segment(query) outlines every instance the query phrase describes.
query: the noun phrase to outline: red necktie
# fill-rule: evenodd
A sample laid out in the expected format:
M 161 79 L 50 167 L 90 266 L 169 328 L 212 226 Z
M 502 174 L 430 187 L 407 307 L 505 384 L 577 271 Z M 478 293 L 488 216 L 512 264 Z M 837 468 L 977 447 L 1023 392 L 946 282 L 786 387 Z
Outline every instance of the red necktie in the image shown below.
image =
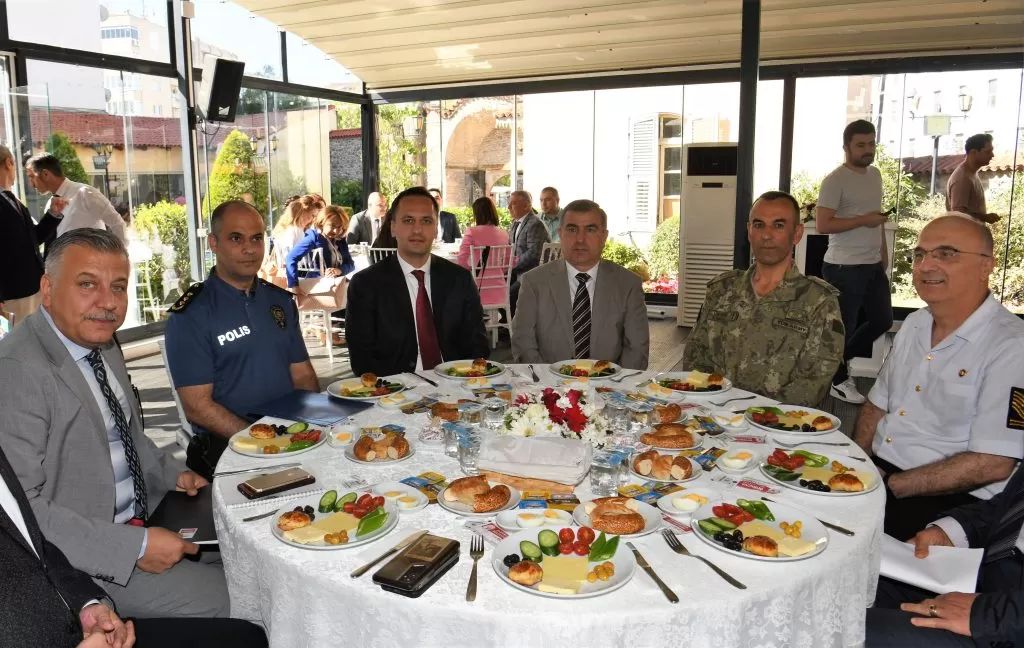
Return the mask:
M 441 363 L 442 359 L 432 312 L 430 300 L 425 287 L 423 270 L 415 270 L 411 272 L 418 281 L 418 291 L 415 308 L 419 350 L 423 368 L 428 371 Z

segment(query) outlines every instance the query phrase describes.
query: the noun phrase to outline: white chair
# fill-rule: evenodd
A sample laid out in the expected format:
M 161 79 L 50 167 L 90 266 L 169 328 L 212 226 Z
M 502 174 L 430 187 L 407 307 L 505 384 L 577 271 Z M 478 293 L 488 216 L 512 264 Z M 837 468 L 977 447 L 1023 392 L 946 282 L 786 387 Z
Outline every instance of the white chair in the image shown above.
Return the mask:
M 370 263 L 371 265 L 376 263 L 397 253 L 397 248 L 369 248 L 368 252 Z
M 543 264 L 553 261 L 558 260 L 562 258 L 562 248 L 560 243 L 545 242 L 542 247 L 540 259 L 540 263 Z
M 514 257 L 514 246 L 508 245 L 499 246 L 470 246 L 470 267 L 479 292 L 480 299 L 485 313 L 485 328 L 491 331 L 492 348 L 497 346 L 499 328 L 506 328 L 511 336 L 512 330 L 512 320 L 510 306 L 510 280 Z M 489 247 L 486 269 L 481 272 L 483 253 Z M 505 313 L 506 323 L 501 323 L 501 310 Z
M 332 316 L 332 310 L 322 309 L 308 309 L 299 311 L 300 327 L 304 334 L 310 331 L 324 331 L 324 341 L 329 361 L 333 365 L 334 356 L 333 333 L 344 333 L 344 319 Z M 297 267 L 300 272 L 308 272 L 314 269 L 322 276 L 326 273 L 323 258 L 323 251 L 319 248 L 315 248 L 307 256 L 300 260 Z M 344 303 L 339 305 L 338 309 L 344 308 Z
M 190 440 L 194 436 L 194 432 L 186 417 L 182 402 L 176 389 L 170 369 L 164 340 L 160 339 L 158 345 L 162 358 L 171 392 L 179 417 L 181 427 L 176 433 L 176 439 L 179 446 L 187 450 Z

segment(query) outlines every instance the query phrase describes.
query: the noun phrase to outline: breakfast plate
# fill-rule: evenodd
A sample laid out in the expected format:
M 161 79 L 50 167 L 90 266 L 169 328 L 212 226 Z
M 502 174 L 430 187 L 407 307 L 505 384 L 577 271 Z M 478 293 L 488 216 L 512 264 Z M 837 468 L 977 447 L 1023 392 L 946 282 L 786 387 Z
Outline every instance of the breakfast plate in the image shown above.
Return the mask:
M 538 564 L 543 575 L 540 581 L 530 585 L 514 582 L 509 575 L 511 567 L 504 561 L 509 556 L 523 557 L 522 544 L 527 543 L 538 544 L 538 529 L 526 529 L 514 534 L 497 544 L 493 550 L 492 566 L 501 581 L 518 590 L 533 595 L 558 599 L 583 599 L 604 595 L 619 589 L 631 580 L 636 570 L 636 560 L 624 542 L 619 542 L 613 555 L 605 560 L 592 562 L 585 556 L 543 556 Z M 593 582 L 588 581 L 587 574 L 598 566 L 611 563 L 614 572 L 606 579 L 597 579 Z M 546 562 L 551 566 L 544 568 Z M 558 576 L 547 576 L 554 573 Z
M 269 458 L 280 458 L 284 456 L 293 456 L 314 450 L 325 442 L 329 435 L 324 431 L 304 423 L 269 417 L 263 417 L 257 422 L 233 435 L 227 443 L 234 452 L 248 457 Z M 265 437 L 254 437 L 253 433 L 261 435 L 274 435 Z M 288 434 L 286 430 L 296 430 Z M 313 440 L 312 445 L 307 442 Z
M 825 411 L 799 406 L 782 404 L 777 406 L 767 407 L 748 407 L 744 415 L 747 422 L 754 427 L 769 432 L 791 434 L 801 436 L 814 436 L 827 434 L 840 428 L 841 423 L 840 419 Z
M 559 528 L 573 525 L 574 521 L 571 514 L 564 510 L 548 508 L 542 509 L 522 509 L 502 510 L 494 519 L 498 525 L 507 531 L 516 532 L 525 529 L 551 527 Z
M 474 506 L 459 500 L 450 500 L 446 495 L 451 487 L 461 480 L 456 480 L 437 496 L 437 502 L 443 509 L 460 516 L 471 518 L 486 518 L 493 517 L 500 512 L 516 508 L 521 500 L 521 494 L 519 490 L 511 486 L 507 486 L 510 496 L 506 503 L 492 510 L 480 512 L 474 512 Z M 488 482 L 488 486 L 493 490 L 503 484 Z
M 401 514 L 411 513 L 424 509 L 429 503 L 427 496 L 417 489 L 401 482 L 392 481 L 379 483 L 372 487 L 370 492 L 376 496 L 381 496 L 385 498 L 386 503 L 393 505 Z
M 467 381 L 473 378 L 492 378 L 503 374 L 507 369 L 504 364 L 484 359 L 458 360 L 441 363 L 434 368 L 434 372 L 442 377 L 453 380 L 460 380 Z
M 696 426 L 683 423 L 659 423 L 652 425 L 650 429 L 642 431 L 635 436 L 639 442 L 654 449 L 677 452 L 683 450 L 691 450 L 701 448 L 704 443 L 704 434 L 700 432 Z M 690 436 L 688 443 L 684 431 Z
M 683 456 L 678 451 L 658 453 L 656 449 L 635 455 L 630 462 L 630 471 L 632 475 L 644 481 L 679 484 L 698 479 L 704 472 L 701 466 L 695 462 L 692 458 Z M 672 476 L 678 469 L 679 477 Z M 642 470 L 646 470 L 647 474 L 643 474 Z M 660 461 L 663 465 L 656 465 Z M 678 467 L 679 462 L 682 466 Z
M 881 480 L 869 462 L 861 462 L 846 455 L 833 454 L 828 456 L 803 450 L 789 450 L 777 447 L 760 466 L 760 470 L 769 480 L 790 489 L 814 495 L 834 497 L 845 497 L 863 495 L 879 488 Z M 866 469 L 857 470 L 858 466 Z
M 658 509 L 674 517 L 690 518 L 693 512 L 719 496 L 718 492 L 708 488 L 686 488 L 686 489 L 665 495 L 657 500 Z M 677 500 L 686 500 L 678 504 Z
M 373 374 L 364 374 L 359 378 L 354 378 L 338 380 L 328 385 L 327 390 L 328 394 L 334 397 L 343 399 L 374 402 L 406 390 L 409 386 L 402 382 L 378 378 Z
M 658 530 L 662 523 L 661 514 L 657 508 L 634 499 L 622 497 L 614 497 L 610 498 L 600 498 L 591 502 L 584 502 L 576 506 L 573 512 L 573 518 L 580 527 L 591 527 L 596 531 L 610 533 L 613 527 L 608 527 L 599 520 L 593 519 L 591 514 L 587 513 L 587 505 L 605 500 L 621 500 L 624 505 L 643 518 L 643 526 L 640 530 L 633 533 L 627 533 L 617 534 L 625 538 L 632 538 L 647 535 Z
M 391 532 L 398 523 L 399 515 L 396 509 L 387 502 L 381 507 L 382 513 L 368 513 L 358 518 L 354 515 L 343 511 L 320 512 L 320 506 L 326 494 L 318 493 L 289 503 L 270 518 L 271 533 L 280 541 L 295 548 L 323 551 L 343 550 L 367 544 L 381 538 Z M 314 520 L 302 527 L 285 530 L 280 526 L 286 516 L 293 516 L 300 507 L 307 512 L 312 511 Z M 358 533 L 362 520 L 371 516 L 385 516 L 382 522 L 377 522 L 363 534 Z M 350 540 L 336 544 L 329 543 L 327 537 L 342 531 L 351 536 Z M 344 490 L 332 491 L 340 494 L 344 497 Z M 335 503 L 342 502 L 340 497 Z
M 358 459 L 355 454 L 356 444 L 345 445 L 344 456 L 351 461 L 358 464 L 370 466 L 386 466 L 406 461 L 415 455 L 415 448 L 410 444 L 407 454 L 401 457 L 393 459 L 384 459 L 367 461 Z
M 654 384 L 685 396 L 689 399 L 715 398 L 731 390 L 732 384 L 728 378 L 695 370 L 689 371 L 665 372 L 655 375 L 652 380 Z
M 579 359 L 555 362 L 549 365 L 549 370 L 556 375 L 563 378 L 570 377 L 589 377 L 592 381 L 614 377 L 622 372 L 622 367 L 615 363 L 606 360 Z
M 719 497 L 691 514 L 691 526 L 695 537 L 719 551 L 749 559 L 767 562 L 789 562 L 812 558 L 825 550 L 829 541 L 828 531 L 818 520 L 807 514 L 778 503 L 744 499 L 723 501 Z M 775 519 L 759 519 L 738 505 L 761 507 Z M 795 525 L 799 522 L 798 536 L 788 535 L 783 528 L 782 524 Z M 740 539 L 732 539 L 727 536 L 737 531 L 742 535 Z M 733 548 L 727 548 L 726 544 L 731 542 Z M 764 555 L 774 551 L 777 555 Z M 754 553 L 752 548 L 763 553 Z

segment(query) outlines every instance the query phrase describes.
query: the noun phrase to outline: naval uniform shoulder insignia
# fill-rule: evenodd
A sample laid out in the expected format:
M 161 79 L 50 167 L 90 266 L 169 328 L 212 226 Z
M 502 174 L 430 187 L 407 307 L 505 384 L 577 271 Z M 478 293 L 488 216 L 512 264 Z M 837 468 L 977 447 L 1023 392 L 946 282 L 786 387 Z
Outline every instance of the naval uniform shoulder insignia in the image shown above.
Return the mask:
M 191 285 L 185 292 L 168 310 L 173 313 L 183 312 L 193 300 L 203 289 L 204 284 L 200 282 Z

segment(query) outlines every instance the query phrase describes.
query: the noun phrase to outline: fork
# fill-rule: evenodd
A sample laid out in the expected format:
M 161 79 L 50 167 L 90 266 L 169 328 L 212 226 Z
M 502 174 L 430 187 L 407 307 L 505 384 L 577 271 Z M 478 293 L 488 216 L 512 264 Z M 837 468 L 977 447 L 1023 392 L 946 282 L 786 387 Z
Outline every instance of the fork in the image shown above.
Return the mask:
M 637 375 L 643 373 L 643 371 L 635 371 L 631 373 L 624 373 L 618 377 L 609 379 L 611 383 L 612 382 L 621 383 L 624 378 Z
M 722 407 L 729 403 L 739 401 L 749 400 L 753 399 L 757 397 L 756 395 L 750 395 L 748 396 L 732 398 L 720 403 L 716 403 L 712 402 L 711 405 L 718 407 Z
M 473 566 L 467 588 L 466 599 L 469 603 L 475 601 L 477 589 L 477 562 L 483 556 L 484 550 L 484 544 L 482 536 L 475 535 L 471 538 L 470 549 L 470 556 L 473 560 Z
M 726 581 L 738 589 L 746 589 L 746 586 L 703 557 L 698 555 L 693 554 L 687 550 L 673 533 L 666 529 L 662 530 L 662 536 L 671 549 L 677 553 L 686 556 L 698 559 L 713 570 Z

